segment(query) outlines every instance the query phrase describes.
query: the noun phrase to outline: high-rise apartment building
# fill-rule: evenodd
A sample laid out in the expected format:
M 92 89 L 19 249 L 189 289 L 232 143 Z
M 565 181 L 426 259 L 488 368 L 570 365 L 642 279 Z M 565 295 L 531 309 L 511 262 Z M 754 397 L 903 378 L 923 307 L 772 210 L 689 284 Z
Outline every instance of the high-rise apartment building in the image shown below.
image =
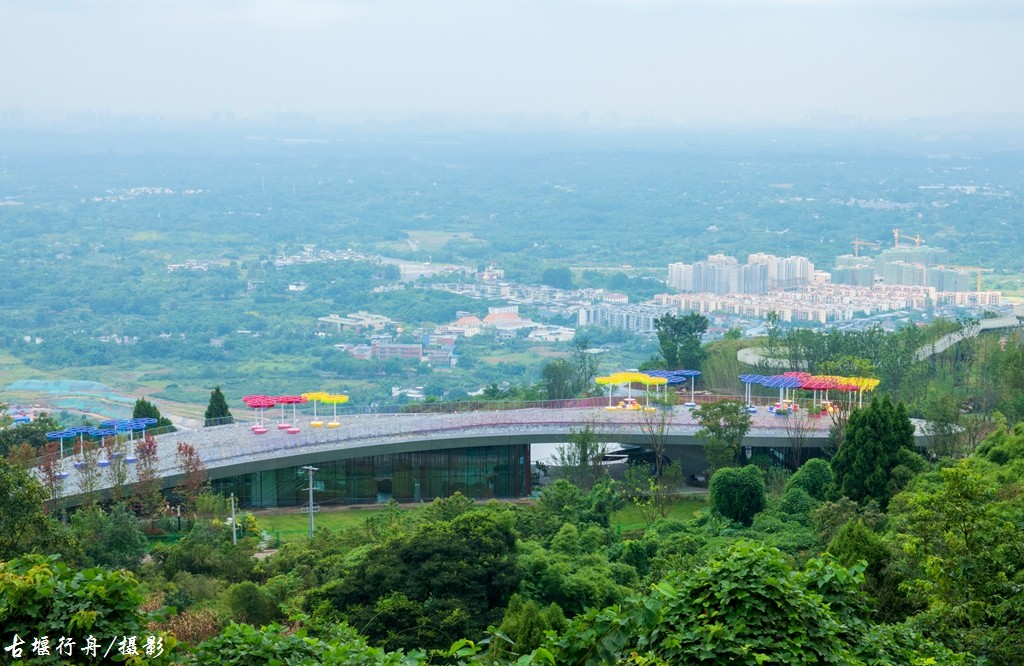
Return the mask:
M 804 257 L 780 258 L 770 254 L 755 253 L 748 256 L 747 264 L 740 265 L 735 258 L 719 254 L 710 256 L 704 261 L 699 261 L 692 264 L 675 263 L 669 265 L 668 285 L 682 292 L 723 294 L 738 293 L 763 293 L 776 289 L 792 289 L 811 284 L 814 274 L 814 264 Z

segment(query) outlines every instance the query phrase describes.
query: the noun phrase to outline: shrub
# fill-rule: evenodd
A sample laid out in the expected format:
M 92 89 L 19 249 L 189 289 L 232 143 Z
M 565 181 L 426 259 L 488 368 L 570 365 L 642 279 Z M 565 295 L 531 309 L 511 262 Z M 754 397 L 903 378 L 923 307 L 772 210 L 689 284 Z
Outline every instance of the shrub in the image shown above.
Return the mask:
M 779 508 L 782 512 L 798 519 L 802 522 L 809 524 L 811 519 L 811 515 L 820 503 L 802 488 L 798 487 L 793 487 L 787 490 L 780 503 Z
M 279 603 L 263 588 L 250 581 L 246 581 L 232 586 L 226 592 L 226 601 L 232 617 L 235 621 L 258 626 L 268 625 L 280 617 Z
M 709 493 L 713 509 L 727 518 L 749 526 L 754 516 L 765 506 L 765 494 L 763 472 L 755 466 L 749 465 L 743 468 L 724 468 L 715 472 L 710 482 Z
M 789 479 L 786 485 L 787 492 L 793 488 L 800 488 L 813 498 L 820 501 L 825 499 L 825 489 L 833 480 L 833 473 L 828 462 L 820 458 L 813 458 L 802 465 Z

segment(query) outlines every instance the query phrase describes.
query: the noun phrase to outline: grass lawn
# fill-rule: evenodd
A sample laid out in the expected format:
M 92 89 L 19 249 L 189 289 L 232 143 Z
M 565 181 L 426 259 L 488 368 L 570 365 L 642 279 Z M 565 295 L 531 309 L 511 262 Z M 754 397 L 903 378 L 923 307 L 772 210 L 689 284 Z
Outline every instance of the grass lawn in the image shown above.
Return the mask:
M 277 510 L 265 512 L 254 512 L 260 527 L 271 535 L 274 539 L 278 538 L 284 543 L 308 538 L 308 514 L 301 513 L 296 508 L 288 510 Z M 326 508 L 314 515 L 315 528 L 326 527 L 333 530 L 354 527 L 361 527 L 367 518 L 380 512 L 380 507 L 344 507 Z M 647 524 L 635 506 L 630 505 L 614 514 L 612 518 L 613 527 L 620 527 L 625 532 L 644 530 Z M 706 502 L 693 499 L 684 499 L 670 507 L 667 518 L 685 520 L 692 518 L 695 512 L 706 507 Z
M 621 528 L 623 532 L 640 531 L 647 529 L 647 524 L 638 509 L 634 505 L 628 504 L 625 508 L 612 515 L 612 526 Z M 707 508 L 707 503 L 699 499 L 682 499 L 669 507 L 666 518 L 683 521 L 691 519 L 697 511 Z
M 279 538 L 283 542 L 306 539 L 308 535 L 309 515 L 296 508 L 285 510 L 274 510 L 270 512 L 254 512 L 260 528 L 269 533 L 272 538 Z M 380 512 L 380 507 L 333 507 L 324 509 L 314 514 L 314 528 L 324 527 L 333 530 L 362 526 L 367 518 Z

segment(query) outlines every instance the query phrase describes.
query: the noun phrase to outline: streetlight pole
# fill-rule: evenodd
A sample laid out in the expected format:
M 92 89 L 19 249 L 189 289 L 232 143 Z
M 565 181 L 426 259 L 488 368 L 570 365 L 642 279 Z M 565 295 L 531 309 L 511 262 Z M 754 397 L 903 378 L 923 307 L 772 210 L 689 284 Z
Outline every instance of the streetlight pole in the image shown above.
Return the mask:
M 235 506 L 235 498 L 234 493 L 231 493 L 230 499 L 231 503 L 231 511 L 232 537 L 233 545 L 237 545 L 237 528 Z
M 309 522 L 309 539 L 312 540 L 314 531 L 314 527 L 313 484 L 313 474 L 319 469 L 311 466 L 301 467 L 308 472 L 308 500 Z

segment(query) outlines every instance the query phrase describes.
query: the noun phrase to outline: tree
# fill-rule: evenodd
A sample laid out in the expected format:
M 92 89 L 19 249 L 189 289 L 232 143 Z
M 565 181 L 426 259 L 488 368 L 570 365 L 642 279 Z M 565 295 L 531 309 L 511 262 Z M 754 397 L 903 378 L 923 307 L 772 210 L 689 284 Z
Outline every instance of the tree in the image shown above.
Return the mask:
M 158 408 L 151 402 L 143 398 L 138 398 L 134 404 L 132 417 L 133 419 L 144 418 L 154 418 L 157 422 L 152 426 L 155 428 L 163 428 L 173 432 L 173 426 L 170 420 L 162 416 Z
M 607 444 L 600 440 L 593 425 L 587 424 L 579 429 L 574 428 L 570 430 L 570 441 L 556 447 L 553 459 L 558 474 L 586 492 L 608 474 L 603 462 L 607 452 Z
M 27 470 L 32 469 L 35 465 L 37 457 L 35 449 L 30 445 L 26 443 L 19 443 L 10 448 L 6 456 L 7 462 Z
M 881 617 L 895 619 L 907 616 L 908 604 L 906 596 L 899 591 L 900 579 L 888 568 L 893 554 L 881 535 L 866 525 L 863 519 L 857 518 L 846 522 L 828 544 L 827 551 L 845 566 L 854 567 L 860 562 L 864 563 L 865 589 L 876 601 L 877 612 Z
M 893 494 L 898 491 L 901 478 L 906 473 L 893 474 L 897 467 L 913 464 L 914 428 L 902 403 L 895 404 L 887 397 L 881 398 L 875 397 L 867 408 L 852 410 L 847 423 L 842 445 L 831 461 L 834 479 L 828 491 L 829 498 L 836 499 L 844 496 L 858 502 L 868 499 L 875 499 L 884 510 Z
M 222 523 L 195 521 L 182 539 L 170 544 L 154 546 L 151 551 L 152 558 L 161 567 L 164 578 L 173 579 L 179 572 L 223 578 L 233 582 L 239 582 L 250 578 L 257 562 L 252 558 L 258 548 L 258 539 L 254 537 L 241 538 L 236 545 L 232 541 L 230 528 Z
M 767 353 L 770 358 L 776 358 L 779 350 L 780 334 L 780 325 L 781 317 L 778 311 L 772 310 L 766 314 L 765 322 L 765 326 L 767 333 Z
M 268 625 L 281 616 L 279 601 L 273 598 L 266 589 L 250 581 L 245 581 L 232 585 L 225 593 L 227 605 L 234 621 L 250 624 L 258 627 Z
M 648 448 L 654 458 L 649 466 L 631 465 L 627 472 L 627 483 L 632 501 L 640 508 L 642 504 L 649 503 L 654 515 L 666 517 L 670 507 L 670 501 L 683 482 L 683 473 L 681 464 L 677 461 L 669 462 L 666 456 L 669 430 L 674 420 L 675 411 L 670 408 L 652 410 L 640 410 L 636 412 L 641 430 L 647 438 Z
M 113 502 L 118 503 L 124 498 L 125 486 L 130 472 L 129 467 L 125 460 L 128 446 L 128 441 L 124 435 L 114 435 L 103 438 L 102 445 L 108 465 L 106 469 L 111 492 L 110 497 Z
M 712 477 L 709 486 L 709 497 L 713 508 L 724 517 L 750 526 L 754 516 L 764 508 L 765 502 L 764 472 L 754 465 L 748 465 L 742 468 L 725 468 L 717 470 Z
M 49 441 L 45 433 L 61 429 L 58 423 L 46 413 L 41 414 L 30 422 L 12 425 L 12 420 L 6 412 L 6 407 L 0 402 L 0 456 L 5 456 L 18 445 L 23 444 L 28 446 L 35 450 L 40 449 Z
M 219 385 L 212 390 L 208 406 L 204 415 L 204 425 L 206 426 L 230 424 L 234 422 L 226 400 Z
M 70 541 L 65 528 L 43 512 L 43 504 L 47 497 L 47 492 L 34 476 L 27 471 L 0 458 L 0 526 L 0 561 L 11 559 L 25 553 L 40 552 L 63 552 L 69 549 Z
M 906 559 L 912 573 L 902 585 L 915 600 L 927 606 L 918 620 L 949 645 L 964 646 L 988 663 L 1001 664 L 1017 663 L 1024 650 L 1024 629 L 1021 624 L 1024 608 L 1020 587 L 1024 566 L 1021 554 L 1022 533 L 1018 475 L 1001 475 L 985 462 L 967 460 L 920 478 L 911 489 L 897 496 L 891 504 L 890 519 L 897 525 L 896 548 Z
M 557 358 L 545 364 L 542 370 L 542 378 L 547 398 L 551 400 L 560 400 L 575 397 L 574 388 L 573 368 L 567 360 L 561 358 Z
M 177 447 L 176 460 L 178 471 L 183 476 L 181 485 L 177 489 L 182 497 L 184 507 L 189 515 L 195 515 L 197 508 L 197 500 L 207 489 L 208 484 L 206 470 L 195 447 L 185 442 L 178 442 Z
M 89 566 L 98 566 L 111 569 L 134 569 L 141 561 L 146 552 L 147 540 L 139 528 L 137 518 L 122 505 L 118 504 L 110 509 L 109 513 L 94 505 L 80 509 L 73 514 L 71 524 L 72 530 L 81 544 L 85 562 Z
M 64 490 L 67 474 L 64 469 L 64 461 L 60 456 L 59 444 L 50 440 L 41 451 L 39 470 L 43 483 L 49 494 L 49 512 L 63 516 L 66 509 L 66 499 L 64 495 Z
M 98 465 L 101 451 L 101 445 L 89 439 L 83 439 L 76 444 L 75 448 L 79 461 L 75 463 L 78 477 L 78 488 L 83 496 L 83 504 L 95 503 L 99 500 L 98 490 L 100 485 L 101 469 Z
M 346 576 L 331 581 L 307 595 L 306 608 L 325 620 L 345 618 L 374 641 L 390 648 L 443 648 L 459 638 L 481 632 L 489 625 L 499 623 L 505 607 L 520 581 L 516 552 L 516 537 L 509 521 L 483 511 L 472 511 L 449 521 L 423 525 L 414 534 L 396 537 L 371 548 Z
M 155 516 L 165 503 L 161 490 L 163 485 L 159 475 L 158 446 L 154 436 L 147 432 L 144 436 L 136 445 L 135 451 L 136 459 L 136 475 L 137 481 L 131 486 L 132 507 L 139 516 Z
M 568 616 L 577 615 L 589 607 L 618 603 L 632 592 L 628 585 L 636 580 L 636 572 L 631 566 L 618 562 L 610 562 L 605 550 L 608 539 L 608 531 L 593 525 L 583 528 L 564 523 L 551 538 L 549 549 L 545 549 L 536 542 L 523 544 L 518 562 L 522 572 L 522 580 L 518 590 L 524 597 L 532 599 L 541 605 L 556 603 Z
M 578 396 L 583 394 L 591 387 L 591 383 L 596 375 L 598 366 L 598 356 L 591 351 L 589 338 L 584 335 L 574 337 L 572 344 L 572 353 L 570 359 L 572 370 L 572 397 Z
M 751 427 L 752 419 L 742 402 L 734 400 L 724 400 L 695 407 L 692 412 L 701 426 L 694 435 L 703 442 L 705 454 L 709 467 L 712 471 L 731 465 L 737 457 L 744 437 Z
M 660 483 L 662 479 L 662 470 L 665 460 L 669 431 L 674 421 L 675 411 L 670 408 L 652 410 L 640 410 L 636 412 L 641 430 L 646 437 L 649 444 L 649 448 L 654 457 L 653 468 L 656 482 Z
M 961 411 L 961 401 L 952 391 L 944 390 L 936 384 L 931 384 L 924 402 L 922 415 L 927 422 L 926 426 L 930 441 L 930 453 L 939 457 L 954 457 L 964 452 L 966 448 L 961 442 L 962 435 L 964 431 L 960 424 L 963 418 Z
M 652 525 L 657 519 L 667 517 L 671 500 L 683 481 L 683 472 L 679 460 L 660 466 L 659 472 L 655 473 L 648 464 L 640 462 L 629 464 L 624 473 L 622 482 L 628 499 L 634 504 L 648 525 Z
M 791 414 L 785 419 L 785 428 L 788 442 L 789 464 L 793 469 L 797 469 L 803 464 L 804 452 L 807 442 L 813 431 L 813 426 L 811 419 L 806 410 L 801 409 Z
M 820 374 L 853 377 L 873 377 L 877 372 L 869 359 L 847 354 L 835 359 L 824 361 L 819 365 L 819 370 Z
M 679 316 L 667 313 L 655 320 L 655 327 L 661 355 L 668 369 L 698 369 L 706 356 L 706 352 L 701 345 L 702 337 L 709 325 L 707 318 L 695 311 L 683 316 Z
M 562 267 L 558 268 L 548 268 L 543 271 L 540 280 L 541 283 L 558 289 L 573 289 L 574 286 L 572 274 L 569 268 Z
M 543 539 L 548 538 L 558 530 L 562 524 L 567 523 L 582 526 L 592 523 L 604 528 L 610 527 L 611 515 L 625 505 L 624 500 L 617 491 L 615 482 L 609 479 L 598 483 L 587 493 L 563 478 L 543 487 L 538 502 L 522 514 L 521 519 L 517 525 L 521 535 Z
M 629 464 L 623 474 L 622 482 L 624 489 L 624 493 L 628 499 L 636 508 L 649 527 L 653 524 L 659 516 L 654 497 L 657 493 L 658 487 L 649 466 L 641 462 Z

